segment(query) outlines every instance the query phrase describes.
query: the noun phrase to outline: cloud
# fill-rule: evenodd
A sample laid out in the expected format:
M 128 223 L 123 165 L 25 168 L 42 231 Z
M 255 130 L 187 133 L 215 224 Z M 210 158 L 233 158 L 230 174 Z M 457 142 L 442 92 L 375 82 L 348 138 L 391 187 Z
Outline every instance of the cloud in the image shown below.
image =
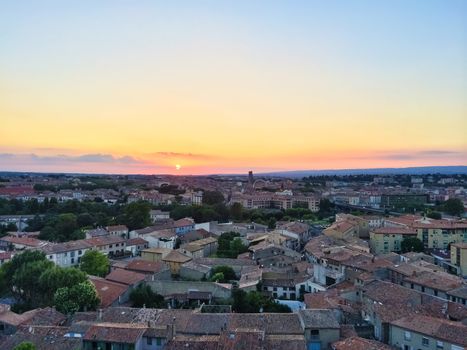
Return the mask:
M 212 156 L 201 154 L 186 153 L 180 152 L 153 152 L 155 153 L 150 153 L 149 155 L 158 157 L 169 158 L 178 158 L 176 157 L 182 158 L 203 159 L 208 159 Z
M 434 158 L 455 157 L 459 157 L 466 156 L 465 152 L 450 150 L 426 150 L 422 151 L 406 152 L 401 152 L 381 154 L 380 155 L 376 154 L 375 155 L 376 158 L 391 160 L 410 160 L 430 158 L 432 159 Z
M 61 154 L 57 155 L 38 155 L 34 153 L 28 154 L 22 154 L 2 153 L 0 155 L 0 159 L 3 159 L 13 161 L 29 161 L 43 163 L 93 163 L 116 164 L 141 164 L 142 162 L 130 156 L 117 157 L 110 154 L 87 154 L 75 156 L 65 155 Z

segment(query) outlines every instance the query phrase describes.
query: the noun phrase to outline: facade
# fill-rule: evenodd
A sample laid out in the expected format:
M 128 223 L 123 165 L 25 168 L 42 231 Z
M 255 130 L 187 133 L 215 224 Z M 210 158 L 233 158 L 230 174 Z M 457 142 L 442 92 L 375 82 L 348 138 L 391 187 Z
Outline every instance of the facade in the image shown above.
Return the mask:
M 319 212 L 319 198 L 308 196 L 300 196 L 292 194 L 274 193 L 268 193 L 258 192 L 251 194 L 237 194 L 233 195 L 230 204 L 238 203 L 241 204 L 244 208 L 251 209 L 270 208 L 281 209 L 290 209 L 299 206 L 308 208 L 312 212 Z
M 391 322 L 390 327 L 390 337 L 389 344 L 398 348 L 405 350 L 417 349 L 438 350 L 444 349 L 455 350 L 463 350 L 467 345 L 467 326 L 459 322 L 454 322 L 443 319 L 414 314 Z
M 61 243 L 53 244 L 49 244 L 41 249 L 45 254 L 48 260 L 53 262 L 57 265 L 61 267 L 70 267 L 79 265 L 81 258 L 85 253 L 87 251 L 92 249 L 94 247 L 86 240 L 77 240 Z
M 457 274 L 467 279 L 467 242 L 465 243 L 457 243 L 451 244 L 451 251 L 450 249 L 451 260 L 450 265 L 456 268 Z
M 406 228 L 402 227 L 381 227 L 370 231 L 370 244 L 371 252 L 376 255 L 381 254 L 385 254 L 390 252 L 394 252 L 398 253 L 401 252 L 401 244 L 404 239 L 410 237 L 417 238 L 417 232 L 413 229 Z

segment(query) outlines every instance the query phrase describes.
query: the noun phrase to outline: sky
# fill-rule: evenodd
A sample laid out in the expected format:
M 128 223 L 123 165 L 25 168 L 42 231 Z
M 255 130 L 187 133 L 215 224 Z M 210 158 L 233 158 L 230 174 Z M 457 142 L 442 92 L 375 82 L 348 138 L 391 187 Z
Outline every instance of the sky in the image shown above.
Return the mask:
M 92 173 L 199 174 L 256 172 L 286 170 L 398 167 L 430 165 L 467 165 L 467 0 L 331 0 L 327 1 L 223 0 L 173 1 L 87 0 L 0 0 L 0 170 Z

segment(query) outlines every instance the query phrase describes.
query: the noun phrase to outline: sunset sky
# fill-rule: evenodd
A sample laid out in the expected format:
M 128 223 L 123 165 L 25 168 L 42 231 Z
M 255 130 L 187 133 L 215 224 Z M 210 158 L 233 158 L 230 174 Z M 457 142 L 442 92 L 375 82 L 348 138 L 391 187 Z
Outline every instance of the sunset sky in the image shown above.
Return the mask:
M 255 172 L 283 170 L 401 167 L 427 165 L 467 165 L 467 0 L 391 0 L 274 1 L 270 0 L 201 1 L 45 0 L 0 0 L 0 170 L 117 173 L 159 173 L 192 174 Z

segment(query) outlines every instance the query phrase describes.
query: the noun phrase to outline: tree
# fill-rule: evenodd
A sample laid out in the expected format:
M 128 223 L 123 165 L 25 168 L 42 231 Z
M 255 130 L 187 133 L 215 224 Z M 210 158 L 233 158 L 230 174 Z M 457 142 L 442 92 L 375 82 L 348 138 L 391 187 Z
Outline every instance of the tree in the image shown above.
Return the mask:
M 268 229 L 275 229 L 276 227 L 276 222 L 277 222 L 275 218 L 273 217 L 271 217 L 268 222 Z
M 215 274 L 222 274 L 222 283 L 227 282 L 233 280 L 238 280 L 238 279 L 233 268 L 229 266 L 221 265 L 222 266 L 217 266 L 212 269 L 211 273 L 214 277 Z
M 94 286 L 90 281 L 85 281 L 71 287 L 64 287 L 57 290 L 54 295 L 54 304 L 57 310 L 65 314 L 73 314 L 79 311 L 88 311 L 96 309 L 100 303 L 100 299 Z
M 77 216 L 77 223 L 79 227 L 88 227 L 93 225 L 94 223 L 94 219 L 92 215 L 88 213 L 82 213 Z
M 80 269 L 90 275 L 96 276 L 103 277 L 107 274 L 109 270 L 110 264 L 108 257 L 102 253 L 98 251 L 94 250 L 87 250 L 81 259 L 80 265 Z
M 212 205 L 223 203 L 225 199 L 222 193 L 218 191 L 204 191 L 203 196 L 203 204 Z
M 458 198 L 451 198 L 444 202 L 444 209 L 447 213 L 451 215 L 460 216 L 464 211 L 464 206 L 462 201 Z
M 27 341 L 24 341 L 22 342 L 13 348 L 13 350 L 36 350 L 36 346 L 32 343 Z
M 218 248 L 217 253 L 218 257 L 232 258 L 236 258 L 240 254 L 245 252 L 249 249 L 242 242 L 240 238 L 239 239 L 240 234 L 235 232 L 227 232 L 220 235 L 218 239 Z
M 227 282 L 225 278 L 223 273 L 222 272 L 218 272 L 214 274 L 213 274 L 211 278 L 210 277 L 210 281 L 215 282 L 221 283 L 225 283 Z
M 243 216 L 243 206 L 239 203 L 234 203 L 230 208 L 230 216 L 236 221 L 241 221 Z
M 26 304 L 32 306 L 32 307 L 41 305 L 42 301 L 42 296 L 40 288 L 38 288 L 40 276 L 46 270 L 50 268 L 54 265 L 53 262 L 45 260 L 28 262 L 20 266 L 13 275 L 11 286 L 12 293 Z
M 409 237 L 404 239 L 403 239 L 401 243 L 401 249 L 402 253 L 413 252 L 423 252 L 424 248 L 423 244 L 421 240 L 415 237 Z
M 434 211 L 432 211 L 427 214 L 427 217 L 438 220 L 442 218 L 442 217 L 441 213 Z
M 164 297 L 159 294 L 154 292 L 148 284 L 142 283 L 133 290 L 130 295 L 130 301 L 132 302 L 132 306 L 135 307 L 140 308 L 144 306 L 150 308 L 163 308 L 165 305 Z
M 136 201 L 138 202 L 133 202 L 127 205 L 125 209 L 124 220 L 127 227 L 131 230 L 137 229 L 148 226 L 151 224 L 150 214 L 151 206 L 148 202 L 142 201 Z
M 53 300 L 54 295 L 57 290 L 61 288 L 67 287 L 71 287 L 87 280 L 87 276 L 86 273 L 76 268 L 71 267 L 67 268 L 62 268 L 58 266 L 53 266 L 42 273 L 39 279 L 38 289 L 39 288 L 43 296 L 44 300 L 48 301 Z

